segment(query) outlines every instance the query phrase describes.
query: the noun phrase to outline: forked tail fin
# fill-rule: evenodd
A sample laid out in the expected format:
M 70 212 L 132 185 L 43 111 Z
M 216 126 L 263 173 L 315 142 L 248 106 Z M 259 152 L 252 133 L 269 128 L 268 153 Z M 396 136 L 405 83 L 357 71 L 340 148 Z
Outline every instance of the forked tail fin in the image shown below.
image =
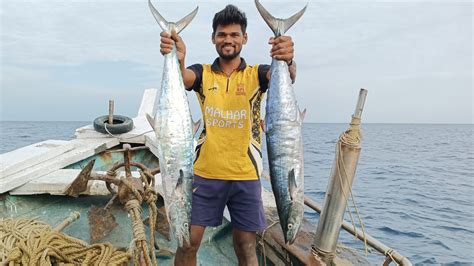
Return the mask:
M 301 10 L 292 16 L 286 19 L 275 18 L 275 17 L 270 14 L 260 3 L 259 0 L 255 0 L 255 3 L 258 10 L 261 15 L 265 21 L 267 23 L 274 33 L 276 38 L 277 37 L 283 35 L 284 33 L 288 31 L 288 29 L 292 27 L 304 13 L 307 7 L 307 5 Z
M 198 7 L 197 7 L 189 14 L 177 22 L 176 23 L 170 22 L 169 22 L 165 19 L 164 18 L 153 5 L 150 0 L 148 0 L 148 4 L 153 16 L 158 23 L 160 27 L 161 27 L 163 31 L 169 31 L 171 25 L 174 25 L 174 27 L 177 33 L 180 33 L 193 19 L 197 13 L 198 9 Z

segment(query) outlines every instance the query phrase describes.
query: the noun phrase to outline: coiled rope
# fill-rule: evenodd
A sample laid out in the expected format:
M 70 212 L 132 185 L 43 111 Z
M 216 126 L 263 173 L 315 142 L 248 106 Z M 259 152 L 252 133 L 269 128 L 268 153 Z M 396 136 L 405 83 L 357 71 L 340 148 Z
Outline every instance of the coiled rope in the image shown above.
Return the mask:
M 77 212 L 76 218 L 69 218 L 60 225 L 56 229 L 52 229 L 48 224 L 34 219 L 8 219 L 0 220 L 0 258 L 3 265 L 50 265 L 62 263 L 96 265 L 122 265 L 127 263 L 130 259 L 131 255 L 127 252 L 119 251 L 109 243 L 96 244 L 90 245 L 79 239 L 74 238 L 61 233 L 61 230 L 69 224 L 79 216 Z
M 342 144 L 343 144 L 352 148 L 356 148 L 360 147 L 361 137 L 360 123 L 361 119 L 353 116 L 350 125 L 349 129 L 342 133 L 337 144 L 336 149 L 336 157 L 337 163 L 336 163 L 339 175 L 338 176 L 341 185 L 341 189 L 347 202 L 349 200 L 348 193 L 344 189 L 343 183 L 343 179 L 341 173 L 343 173 L 345 177 L 347 177 L 347 173 L 342 153 Z M 364 224 L 361 217 L 356 203 L 354 194 L 350 185 L 347 185 L 349 190 L 349 194 L 362 230 L 364 242 L 364 247 L 366 255 L 368 255 L 368 247 Z M 346 207 L 350 217 L 352 224 L 355 230 L 356 227 L 352 213 L 347 203 Z M 357 232 L 355 237 L 357 238 Z M 358 232 L 356 230 L 353 231 Z

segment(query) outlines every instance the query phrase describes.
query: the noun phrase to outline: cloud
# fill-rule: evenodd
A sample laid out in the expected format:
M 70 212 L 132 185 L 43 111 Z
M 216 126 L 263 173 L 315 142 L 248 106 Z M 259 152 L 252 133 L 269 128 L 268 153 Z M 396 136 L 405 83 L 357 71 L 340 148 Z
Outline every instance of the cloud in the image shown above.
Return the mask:
M 310 1 L 305 15 L 289 32 L 295 42 L 295 57 L 298 67 L 296 92 L 300 105 L 308 108 L 307 121 L 342 122 L 351 114 L 360 87 L 366 87 L 370 90 L 366 107 L 379 115 L 383 111 L 368 107 L 392 104 L 384 116 L 365 113 L 370 122 L 389 122 L 432 121 L 432 117 L 440 117 L 439 122 L 461 121 L 472 123 L 472 97 L 472 2 L 466 1 L 360 1 Z M 159 51 L 159 29 L 148 8 L 147 1 L 61 1 L 57 0 L 39 1 L 8 1 L 1 2 L 1 90 L 3 119 L 28 119 L 32 116 L 20 116 L 21 97 L 12 92 L 22 91 L 38 97 L 36 101 L 49 101 L 37 93 L 38 89 L 49 91 L 51 87 L 61 91 L 59 86 L 67 86 L 69 94 L 76 95 L 70 88 L 91 90 L 91 97 L 100 98 L 106 93 L 133 95 L 140 100 L 141 89 L 159 86 L 163 61 Z M 153 1 L 164 17 L 171 21 L 180 19 L 199 5 L 199 12 L 195 19 L 181 34 L 187 45 L 187 64 L 212 62 L 217 55 L 210 40 L 212 16 L 226 5 L 219 1 Z M 249 40 L 241 55 L 250 63 L 270 63 L 268 39 L 272 33 L 255 9 L 253 1 L 234 1 L 236 5 L 247 13 Z M 300 10 L 307 2 L 300 0 L 291 2 L 262 0 L 262 4 L 277 17 L 286 17 Z M 408 105 L 401 113 L 391 99 L 401 87 L 410 91 L 410 101 L 423 103 L 428 111 L 414 119 L 409 115 L 418 111 L 415 104 Z M 448 83 L 457 93 L 450 95 L 454 108 L 438 104 L 444 96 L 433 93 L 427 95 L 425 87 L 434 92 L 443 91 Z M 34 120 L 53 120 L 60 115 L 53 112 L 45 114 L 38 112 Z M 135 106 L 129 106 L 126 113 L 136 113 Z M 71 95 L 55 96 L 59 101 Z M 199 112 L 196 106 L 194 112 Z

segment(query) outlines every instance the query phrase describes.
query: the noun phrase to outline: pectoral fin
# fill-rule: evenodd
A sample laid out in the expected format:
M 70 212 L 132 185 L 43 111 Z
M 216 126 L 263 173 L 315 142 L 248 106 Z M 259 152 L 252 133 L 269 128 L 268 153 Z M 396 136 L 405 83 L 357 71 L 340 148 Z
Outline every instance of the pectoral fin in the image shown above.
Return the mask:
M 288 185 L 289 193 L 291 201 L 293 201 L 296 197 L 296 196 L 298 189 L 296 182 L 295 172 L 294 169 L 293 169 L 288 172 Z
M 174 193 L 175 197 L 181 198 L 184 194 L 183 195 L 183 190 L 184 174 L 183 170 L 180 169 L 179 172 L 179 176 L 177 181 L 176 184 Z

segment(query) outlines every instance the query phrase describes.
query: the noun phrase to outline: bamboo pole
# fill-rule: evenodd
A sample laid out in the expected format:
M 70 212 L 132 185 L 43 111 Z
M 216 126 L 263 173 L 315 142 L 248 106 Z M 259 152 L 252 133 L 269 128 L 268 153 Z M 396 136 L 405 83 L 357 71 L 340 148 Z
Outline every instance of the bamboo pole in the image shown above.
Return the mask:
M 366 89 L 361 89 L 354 113 L 352 117 L 349 129 L 342 133 L 336 145 L 336 153 L 326 193 L 324 205 L 317 228 L 313 248 L 324 260 L 330 262 L 335 256 L 335 252 L 344 215 L 351 189 L 360 154 L 361 147 L 360 138 L 360 119 L 367 94 Z

